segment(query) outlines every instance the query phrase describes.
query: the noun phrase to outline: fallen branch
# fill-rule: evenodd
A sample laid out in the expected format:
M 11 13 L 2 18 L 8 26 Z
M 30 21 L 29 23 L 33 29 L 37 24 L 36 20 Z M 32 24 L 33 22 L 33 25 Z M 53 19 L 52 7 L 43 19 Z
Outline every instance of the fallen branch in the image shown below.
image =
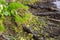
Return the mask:
M 40 13 L 33 13 L 34 15 L 39 16 L 47 16 L 56 15 L 60 15 L 60 12 L 44 12 Z
M 0 37 L 1 37 L 6 40 L 9 40 L 9 38 L 8 38 L 3 34 L 1 34 Z
M 36 34 L 35 35 L 31 29 L 26 27 L 27 26 L 23 24 L 22 26 L 24 31 L 25 32 L 33 34 L 33 39 L 35 40 L 39 40 L 39 38 Z
M 31 5 L 33 4 L 30 5 L 28 4 L 26 5 L 34 9 L 40 8 L 41 9 L 45 9 L 54 11 L 58 11 L 58 8 L 55 8 L 53 5 L 52 7 L 47 5 L 48 4 L 43 4 L 39 5 L 41 4 L 37 5 Z
M 51 21 L 60 22 L 60 20 L 55 19 L 51 18 L 46 18 Z

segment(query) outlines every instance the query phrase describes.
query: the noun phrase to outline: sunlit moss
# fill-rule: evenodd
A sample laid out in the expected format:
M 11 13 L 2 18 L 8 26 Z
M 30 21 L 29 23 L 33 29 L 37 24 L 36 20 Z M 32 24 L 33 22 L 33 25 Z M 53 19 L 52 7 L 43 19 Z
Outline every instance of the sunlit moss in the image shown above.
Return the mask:
M 24 4 L 32 4 L 40 0 L 17 0 Z

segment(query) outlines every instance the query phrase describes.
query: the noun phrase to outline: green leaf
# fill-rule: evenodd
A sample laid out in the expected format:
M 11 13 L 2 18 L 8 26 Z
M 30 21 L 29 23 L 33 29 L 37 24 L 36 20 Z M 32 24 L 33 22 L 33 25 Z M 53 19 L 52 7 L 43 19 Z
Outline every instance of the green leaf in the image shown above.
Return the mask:
M 5 0 L 0 0 L 0 3 L 3 4 L 5 3 Z
M 31 14 L 27 14 L 27 13 L 22 17 L 18 15 L 15 15 L 15 21 L 23 23 L 24 22 L 28 20 L 31 16 Z
M 8 6 L 8 9 L 11 10 L 15 10 L 19 8 L 26 9 L 28 9 L 28 6 L 26 6 L 18 2 L 12 2 L 14 3 L 10 3 Z
M 3 21 L 4 20 L 0 19 L 0 34 L 4 32 L 4 27 L 2 23 Z
M 18 22 L 23 22 L 23 18 L 18 15 L 15 15 L 15 21 Z
M 0 34 L 3 33 L 5 28 L 4 28 L 3 24 L 0 24 Z
M 23 19 L 26 20 L 28 20 L 31 16 L 30 12 L 28 15 L 27 13 L 25 14 Z
M 6 11 L 2 13 L 6 16 L 10 15 L 11 14 L 7 11 Z

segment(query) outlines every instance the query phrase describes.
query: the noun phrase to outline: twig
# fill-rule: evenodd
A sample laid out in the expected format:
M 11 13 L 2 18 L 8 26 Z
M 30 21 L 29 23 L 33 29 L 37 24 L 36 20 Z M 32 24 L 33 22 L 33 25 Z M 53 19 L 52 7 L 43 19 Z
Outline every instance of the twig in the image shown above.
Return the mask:
M 3 34 L 0 35 L 3 39 L 8 40 L 10 40 Z
M 28 33 L 34 34 L 33 35 L 34 40 L 39 40 L 39 38 L 36 34 L 35 35 L 31 29 L 26 27 L 27 26 L 23 24 L 22 26 L 24 31 Z

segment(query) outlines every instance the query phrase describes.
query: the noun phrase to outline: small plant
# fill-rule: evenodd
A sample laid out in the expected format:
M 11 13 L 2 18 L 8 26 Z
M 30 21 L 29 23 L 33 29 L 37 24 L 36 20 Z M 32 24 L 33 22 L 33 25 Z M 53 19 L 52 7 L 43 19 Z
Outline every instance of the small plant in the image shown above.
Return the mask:
M 5 3 L 3 5 L 2 0 L 0 1 L 0 14 L 2 19 L 1 20 L 3 20 L 2 23 L 0 23 L 0 30 L 1 32 L 4 31 L 4 25 L 3 23 L 6 18 L 5 18 L 10 16 L 10 17 L 15 17 L 13 19 L 16 20 L 14 22 L 18 23 L 18 22 L 22 24 L 22 23 L 24 23 L 25 21 L 29 20 L 30 17 L 31 17 L 32 14 L 30 14 L 30 12 L 28 12 L 29 7 L 28 6 L 26 6 L 23 4 L 19 2 Z M 25 12 L 23 13 L 23 10 L 22 13 L 20 13 L 17 11 L 19 9 L 21 10 L 21 9 L 24 10 Z M 22 18 L 19 14 L 22 14 L 23 13 L 24 14 Z M 3 0 L 3 2 L 6 2 Z M 19 13 L 19 14 L 18 14 Z
M 0 34 L 4 32 L 5 28 L 4 30 L 4 26 L 2 22 L 4 21 L 0 19 Z
M 19 8 L 25 9 L 25 10 L 29 9 L 28 6 L 26 6 L 19 2 L 12 2 L 14 3 L 10 3 L 8 6 L 8 10 L 15 10 Z

